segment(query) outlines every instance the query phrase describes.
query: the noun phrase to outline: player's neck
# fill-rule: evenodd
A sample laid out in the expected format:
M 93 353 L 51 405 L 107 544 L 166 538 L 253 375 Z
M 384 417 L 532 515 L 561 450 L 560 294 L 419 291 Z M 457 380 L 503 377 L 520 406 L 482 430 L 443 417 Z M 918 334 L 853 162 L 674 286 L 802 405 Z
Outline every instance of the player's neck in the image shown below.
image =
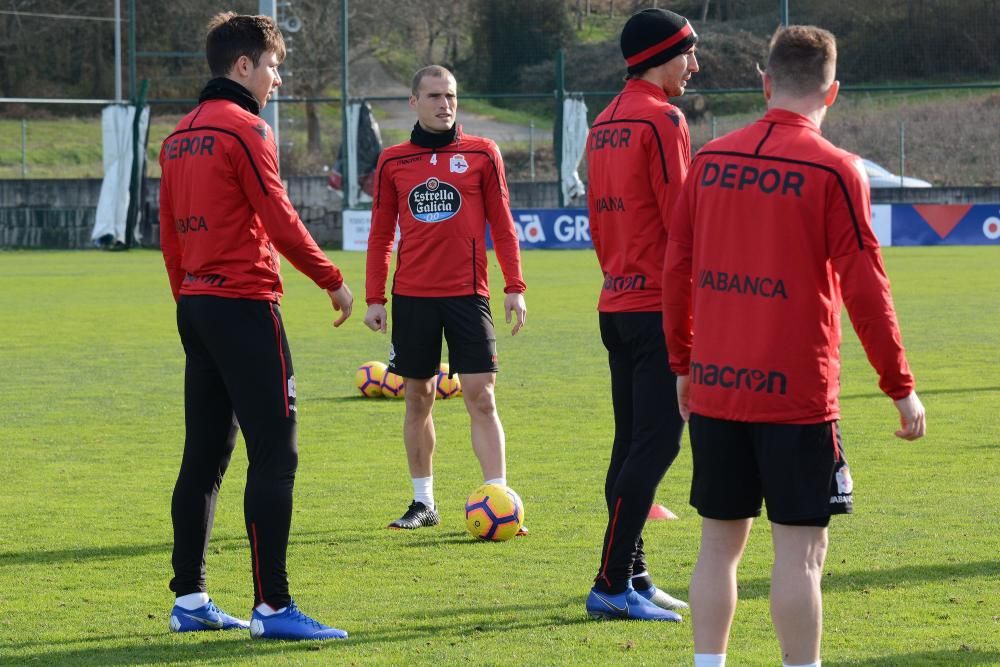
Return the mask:
M 801 115 L 809 119 L 819 128 L 824 120 L 828 108 L 822 101 L 818 101 L 808 98 L 796 98 L 779 96 L 775 95 L 768 100 L 768 110 L 781 109 Z

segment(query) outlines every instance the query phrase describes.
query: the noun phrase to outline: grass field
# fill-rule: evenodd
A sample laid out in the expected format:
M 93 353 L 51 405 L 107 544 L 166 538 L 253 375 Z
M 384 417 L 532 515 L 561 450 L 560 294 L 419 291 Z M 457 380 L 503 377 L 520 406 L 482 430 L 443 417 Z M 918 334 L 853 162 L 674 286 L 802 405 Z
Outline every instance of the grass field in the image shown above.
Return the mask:
M 608 377 L 593 310 L 600 276 L 592 252 L 534 251 L 524 253 L 529 318 L 519 337 L 501 336 L 498 404 L 508 434 L 509 481 L 525 500 L 530 537 L 497 544 L 472 542 L 465 534 L 461 503 L 480 481 L 460 400 L 437 405 L 436 495 L 442 510 L 442 526 L 407 534 L 383 529 L 411 499 L 401 440 L 402 402 L 360 398 L 352 387 L 358 363 L 387 356 L 387 340 L 362 327 L 362 305 L 351 321 L 334 331 L 327 297 L 287 264 L 284 311 L 298 382 L 300 463 L 289 562 L 293 594 L 306 612 L 352 633 L 349 641 L 319 644 L 253 642 L 243 633 L 168 634 L 171 535 L 169 501 L 182 449 L 182 353 L 173 322 L 173 305 L 158 252 L 0 252 L 0 444 L 5 462 L 0 468 L 0 664 L 283 664 L 690 665 L 691 625 L 591 622 L 582 606 L 598 564 L 605 519 L 603 484 L 612 431 Z M 913 444 L 894 439 L 895 415 L 848 326 L 844 346 L 843 431 L 855 482 L 856 515 L 834 520 L 825 575 L 825 666 L 1000 665 L 1000 573 L 998 527 L 1000 452 L 1000 328 L 996 286 L 1000 277 L 998 248 L 887 248 L 885 253 L 905 341 L 929 417 L 929 436 Z M 251 605 L 249 554 L 241 516 L 246 453 L 240 445 L 223 488 L 209 558 L 209 592 L 224 610 L 244 615 Z M 649 525 L 644 533 L 655 579 L 666 590 L 684 595 L 698 547 L 699 521 L 686 501 L 692 461 L 686 444 L 656 498 L 681 518 Z M 768 615 L 770 537 L 766 522 L 757 522 L 740 572 L 741 598 L 729 651 L 731 665 L 776 665 L 781 658 Z M 363 254 L 331 253 L 360 294 Z

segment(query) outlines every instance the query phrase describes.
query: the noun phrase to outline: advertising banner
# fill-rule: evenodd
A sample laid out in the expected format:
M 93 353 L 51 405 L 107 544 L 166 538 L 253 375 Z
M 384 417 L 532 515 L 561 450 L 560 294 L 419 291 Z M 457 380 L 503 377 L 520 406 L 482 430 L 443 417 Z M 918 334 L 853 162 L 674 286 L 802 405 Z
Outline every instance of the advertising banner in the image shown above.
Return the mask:
M 881 246 L 948 245 L 1000 245 L 1000 204 L 959 205 L 955 204 L 881 204 L 872 206 L 872 226 Z M 514 209 L 512 213 L 521 248 L 566 249 L 592 249 L 587 209 Z M 367 210 L 344 211 L 343 246 L 345 250 L 366 251 L 371 212 Z M 491 240 L 487 232 L 487 247 L 492 248 Z M 397 229 L 397 244 L 400 237 Z
M 895 204 L 892 213 L 892 245 L 918 246 L 933 245 L 1000 245 L 1000 204 L 927 204 L 911 205 Z
M 589 221 L 586 209 L 514 209 L 512 213 L 521 249 L 541 248 L 580 249 L 592 248 L 589 230 Z M 366 251 L 370 226 L 371 210 L 346 210 L 343 215 L 343 250 Z M 491 239 L 487 230 L 487 247 L 492 248 Z M 396 243 L 400 238 L 397 227 Z

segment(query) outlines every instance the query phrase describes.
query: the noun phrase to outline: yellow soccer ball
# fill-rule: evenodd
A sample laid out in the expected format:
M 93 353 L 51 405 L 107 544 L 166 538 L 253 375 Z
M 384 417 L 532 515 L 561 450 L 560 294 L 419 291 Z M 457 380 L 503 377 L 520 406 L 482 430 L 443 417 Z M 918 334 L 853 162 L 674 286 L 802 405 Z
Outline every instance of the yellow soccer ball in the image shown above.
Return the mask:
M 405 395 L 405 382 L 404 378 L 392 372 L 387 370 L 384 375 L 381 387 L 381 391 L 384 396 L 390 398 L 403 398 Z
M 506 541 L 516 535 L 524 520 L 524 506 L 519 496 L 510 488 L 497 484 L 484 484 L 478 488 L 468 497 L 465 508 L 466 526 L 471 535 L 480 539 L 492 541 Z
M 376 361 L 369 361 L 358 367 L 355 376 L 355 382 L 356 386 L 363 396 L 371 398 L 382 396 L 382 384 L 384 376 L 387 370 L 387 366 L 383 363 Z
M 442 364 L 443 368 L 438 374 L 436 380 L 436 398 L 444 400 L 452 397 L 461 396 L 461 384 L 458 374 L 449 378 L 447 364 Z

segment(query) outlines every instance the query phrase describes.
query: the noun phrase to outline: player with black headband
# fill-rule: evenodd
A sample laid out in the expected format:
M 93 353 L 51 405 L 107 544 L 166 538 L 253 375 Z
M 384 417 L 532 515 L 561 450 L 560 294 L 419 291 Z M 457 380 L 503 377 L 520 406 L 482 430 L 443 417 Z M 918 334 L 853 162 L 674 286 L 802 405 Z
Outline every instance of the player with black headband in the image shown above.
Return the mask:
M 669 368 L 661 315 L 661 276 L 669 229 L 668 213 L 678 196 L 690 164 L 690 142 L 686 119 L 668 98 L 682 95 L 690 78 L 699 69 L 696 54 L 697 36 L 689 22 L 678 14 L 660 9 L 646 9 L 631 16 L 621 32 L 621 49 L 627 65 L 628 79 L 623 90 L 596 119 L 588 137 L 589 205 L 591 234 L 603 276 L 598 308 L 601 337 L 608 352 L 615 433 L 604 489 L 608 516 L 599 570 L 585 607 L 593 617 L 669 621 L 681 621 L 676 611 L 688 606 L 656 587 L 648 571 L 642 532 L 659 483 L 679 451 L 683 422 L 678 412 L 674 393 L 675 379 Z

